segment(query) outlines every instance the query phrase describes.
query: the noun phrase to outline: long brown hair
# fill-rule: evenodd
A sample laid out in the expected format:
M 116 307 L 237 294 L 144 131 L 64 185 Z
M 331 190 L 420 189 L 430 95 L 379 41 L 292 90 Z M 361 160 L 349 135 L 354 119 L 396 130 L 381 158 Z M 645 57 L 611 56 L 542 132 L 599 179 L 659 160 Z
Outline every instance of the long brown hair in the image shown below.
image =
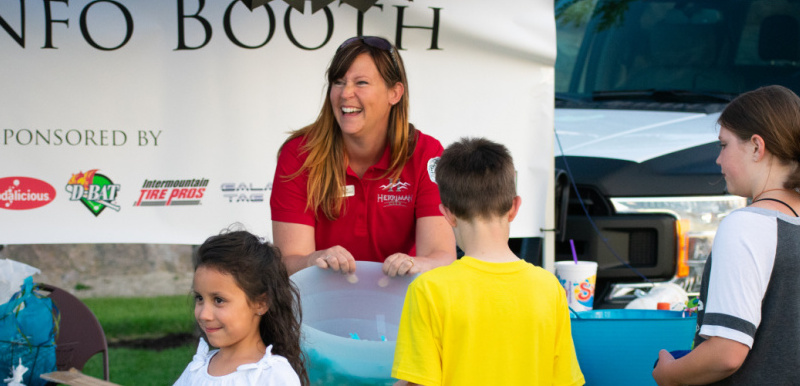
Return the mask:
M 757 134 L 763 138 L 766 149 L 783 163 L 800 162 L 800 98 L 792 91 L 782 86 L 774 85 L 759 88 L 742 94 L 727 105 L 718 119 L 718 123 L 733 133 L 742 140 L 749 141 L 753 135 Z M 784 188 L 791 189 L 800 188 L 800 167 L 796 167 L 794 173 L 788 177 L 784 184 Z
M 384 177 L 397 178 L 414 150 L 416 139 L 416 131 L 409 121 L 409 89 L 403 62 L 393 45 L 390 50 L 378 48 L 366 43 L 361 39 L 348 39 L 336 52 L 327 70 L 328 87 L 322 108 L 315 122 L 291 133 L 285 144 L 297 137 L 303 137 L 305 142 L 300 151 L 309 154 L 301 168 L 294 173 L 283 178 L 292 179 L 307 171 L 308 175 L 306 210 L 313 210 L 315 215 L 320 208 L 328 219 L 334 220 L 342 214 L 344 201 L 342 190 L 345 185 L 347 158 L 340 126 L 335 118 L 329 96 L 333 82 L 343 77 L 357 57 L 364 52 L 370 55 L 387 86 L 391 87 L 400 82 L 404 87 L 404 92 L 400 100 L 390 110 L 388 131 L 387 135 L 389 143 L 391 160 L 389 170 Z
M 280 251 L 269 243 L 246 231 L 240 230 L 228 230 L 218 235 L 210 237 L 198 248 L 194 258 L 194 269 L 201 267 L 211 268 L 231 275 L 252 304 L 266 296 L 268 307 L 267 313 L 261 317 L 259 324 L 259 333 L 264 344 L 273 346 L 272 352 L 286 358 L 299 377 L 303 385 L 309 385 L 309 380 L 300 344 L 302 315 L 299 292 L 290 279 L 281 258 Z

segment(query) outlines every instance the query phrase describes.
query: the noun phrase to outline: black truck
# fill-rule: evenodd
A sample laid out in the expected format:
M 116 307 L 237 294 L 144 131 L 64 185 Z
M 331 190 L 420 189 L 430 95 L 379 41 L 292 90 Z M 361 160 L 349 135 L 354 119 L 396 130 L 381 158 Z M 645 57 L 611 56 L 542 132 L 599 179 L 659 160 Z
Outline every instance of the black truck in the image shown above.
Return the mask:
M 556 261 L 573 259 L 569 240 L 573 240 L 579 259 L 598 261 L 595 307 L 620 307 L 630 300 L 635 289 L 650 286 L 649 282 L 672 281 L 692 293 L 698 290 L 704 262 L 709 253 L 719 221 L 732 211 L 748 204 L 745 198 L 728 195 L 718 166 L 714 163 L 719 151 L 717 119 L 724 106 L 738 94 L 769 84 L 779 84 L 800 92 L 800 0 L 555 0 L 558 51 L 555 71 L 556 185 Z

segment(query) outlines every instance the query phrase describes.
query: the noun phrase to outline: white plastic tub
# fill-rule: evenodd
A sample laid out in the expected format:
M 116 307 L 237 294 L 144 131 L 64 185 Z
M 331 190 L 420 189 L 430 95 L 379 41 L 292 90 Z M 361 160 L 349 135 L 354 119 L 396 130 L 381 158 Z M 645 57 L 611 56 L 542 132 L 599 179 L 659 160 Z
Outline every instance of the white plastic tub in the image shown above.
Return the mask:
M 300 290 L 303 315 L 302 333 L 303 337 L 302 347 L 307 357 L 307 365 L 312 384 L 337 385 L 391 385 L 396 381 L 390 376 L 399 322 L 407 287 L 414 277 L 386 277 L 381 270 L 382 264 L 373 262 L 358 262 L 355 278 L 313 267 L 302 270 L 291 277 Z M 358 334 L 358 341 L 350 334 Z

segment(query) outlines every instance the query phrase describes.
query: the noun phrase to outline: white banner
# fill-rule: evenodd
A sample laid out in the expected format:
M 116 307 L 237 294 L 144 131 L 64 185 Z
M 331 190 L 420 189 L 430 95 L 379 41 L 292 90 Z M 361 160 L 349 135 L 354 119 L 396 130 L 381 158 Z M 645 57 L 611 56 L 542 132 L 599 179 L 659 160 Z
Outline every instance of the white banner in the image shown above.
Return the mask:
M 251 231 L 271 239 L 269 199 L 277 152 L 289 132 L 315 120 L 326 91 L 325 71 L 339 43 L 356 34 L 385 36 L 399 47 L 409 75 L 411 121 L 418 129 L 439 139 L 444 146 L 463 136 L 484 136 L 509 146 L 515 159 L 523 207 L 511 230 L 514 237 L 540 236 L 544 227 L 547 180 L 553 169 L 552 141 L 555 38 L 552 0 L 398 0 L 380 1 L 366 12 L 336 1 L 313 13 L 309 1 L 302 13 L 277 0 L 251 11 L 239 0 L 0 0 L 0 244 L 67 243 L 152 243 L 195 244 L 237 221 Z

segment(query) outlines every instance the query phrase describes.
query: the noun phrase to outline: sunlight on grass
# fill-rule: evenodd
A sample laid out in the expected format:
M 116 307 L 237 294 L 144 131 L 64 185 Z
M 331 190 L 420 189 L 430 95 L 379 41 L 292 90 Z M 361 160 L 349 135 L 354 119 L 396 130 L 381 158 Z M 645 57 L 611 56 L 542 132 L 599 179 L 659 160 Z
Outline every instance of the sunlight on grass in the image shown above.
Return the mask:
M 139 349 L 115 348 L 111 349 L 109 357 L 110 371 L 110 381 L 122 385 L 170 385 L 175 382 L 182 372 L 190 362 L 196 350 L 196 344 L 192 344 L 160 351 Z M 102 360 L 102 355 L 98 354 L 89 360 L 83 370 L 85 374 L 102 379 L 103 375 Z
M 193 311 L 193 300 L 189 295 L 142 298 L 87 298 L 82 300 L 96 315 L 104 330 L 108 341 L 112 342 L 125 339 L 162 337 L 170 334 L 185 333 L 193 333 L 195 326 Z M 197 342 L 178 347 L 161 350 L 155 350 L 124 348 L 109 348 L 110 377 L 112 382 L 122 385 L 169 385 L 173 383 L 192 359 Z M 98 353 L 88 361 L 83 370 L 85 374 L 99 378 L 103 378 L 102 355 Z
M 109 341 L 142 337 L 156 337 L 174 333 L 190 333 L 194 330 L 193 299 L 188 295 L 180 295 L 178 296 L 164 296 L 148 298 L 87 298 L 82 300 L 96 315 L 102 326 Z

